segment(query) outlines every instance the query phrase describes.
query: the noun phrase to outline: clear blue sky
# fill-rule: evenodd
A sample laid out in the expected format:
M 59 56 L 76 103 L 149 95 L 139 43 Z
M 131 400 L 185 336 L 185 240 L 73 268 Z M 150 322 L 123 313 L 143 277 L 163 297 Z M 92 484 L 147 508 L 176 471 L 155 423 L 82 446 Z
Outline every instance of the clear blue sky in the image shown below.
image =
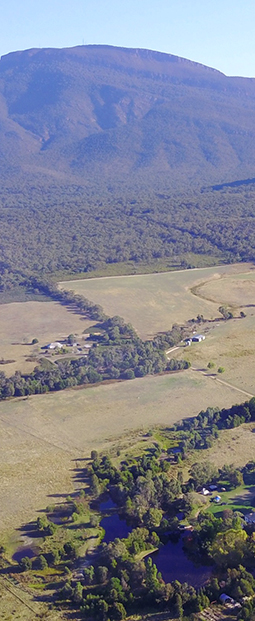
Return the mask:
M 238 75 L 255 77 L 255 38 L 254 34 L 255 14 L 255 0 L 3 0 L 1 8 L 0 27 L 0 55 L 13 51 L 35 47 L 67 47 L 85 44 L 106 44 L 127 47 L 148 48 L 178 55 L 218 69 L 228 75 Z

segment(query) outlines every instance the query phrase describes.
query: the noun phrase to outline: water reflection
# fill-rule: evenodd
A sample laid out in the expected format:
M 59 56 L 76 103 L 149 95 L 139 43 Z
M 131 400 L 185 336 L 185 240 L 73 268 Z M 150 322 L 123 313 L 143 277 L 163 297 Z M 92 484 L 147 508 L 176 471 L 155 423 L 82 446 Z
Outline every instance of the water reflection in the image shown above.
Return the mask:
M 172 538 L 167 541 L 165 545 L 161 547 L 158 551 L 152 554 L 152 558 L 158 569 L 160 571 L 165 582 L 170 582 L 174 580 L 177 580 L 181 582 L 187 582 L 188 584 L 197 588 L 202 586 L 210 577 L 212 570 L 211 566 L 199 565 L 195 565 L 193 561 L 188 558 L 183 548 L 183 536 L 179 536 L 178 538 Z
M 117 513 L 112 513 L 110 516 L 104 517 L 101 521 L 100 525 L 104 528 L 105 532 L 104 542 L 108 543 L 112 541 L 116 538 L 126 538 L 132 529 L 126 522 L 125 520 L 121 519 Z

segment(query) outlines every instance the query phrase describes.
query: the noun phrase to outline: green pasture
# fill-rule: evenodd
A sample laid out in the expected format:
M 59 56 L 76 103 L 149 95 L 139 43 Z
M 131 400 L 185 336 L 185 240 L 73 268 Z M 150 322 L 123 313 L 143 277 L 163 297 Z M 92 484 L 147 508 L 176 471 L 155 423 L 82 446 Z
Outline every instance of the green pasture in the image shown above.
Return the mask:
M 225 492 L 221 492 L 219 486 L 219 491 L 215 492 L 213 498 L 218 495 L 221 497 L 221 501 L 217 504 L 213 499 L 210 503 L 208 510 L 216 516 L 220 517 L 223 511 L 227 509 L 230 509 L 234 511 L 239 511 L 244 514 L 250 513 L 255 511 L 255 485 L 245 485 L 245 484 L 236 488 Z

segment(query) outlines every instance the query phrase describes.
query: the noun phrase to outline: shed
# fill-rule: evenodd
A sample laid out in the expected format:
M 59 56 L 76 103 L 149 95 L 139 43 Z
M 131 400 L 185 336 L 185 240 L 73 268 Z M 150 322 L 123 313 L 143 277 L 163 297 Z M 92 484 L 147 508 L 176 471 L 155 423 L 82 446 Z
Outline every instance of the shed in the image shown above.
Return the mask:
M 214 502 L 219 503 L 221 499 L 222 498 L 218 495 L 216 496 L 215 496 L 214 500 L 213 498 Z
M 248 524 L 255 524 L 255 513 L 253 512 L 251 513 L 250 513 L 246 515 L 245 516 L 245 522 Z
M 209 490 L 205 488 L 202 488 L 202 494 L 205 496 L 210 494 Z
M 217 485 L 216 485 L 213 484 L 209 486 L 209 490 L 212 491 L 216 491 L 217 489 Z
M 49 344 L 46 347 L 46 349 L 51 350 L 57 349 L 61 349 L 62 348 L 62 344 L 58 342 L 53 342 Z
M 219 598 L 221 603 L 224 604 L 234 604 L 235 602 L 230 596 L 225 593 L 222 593 Z
M 196 335 L 192 337 L 192 341 L 195 342 L 200 342 L 204 340 L 205 340 L 205 336 L 203 335 Z

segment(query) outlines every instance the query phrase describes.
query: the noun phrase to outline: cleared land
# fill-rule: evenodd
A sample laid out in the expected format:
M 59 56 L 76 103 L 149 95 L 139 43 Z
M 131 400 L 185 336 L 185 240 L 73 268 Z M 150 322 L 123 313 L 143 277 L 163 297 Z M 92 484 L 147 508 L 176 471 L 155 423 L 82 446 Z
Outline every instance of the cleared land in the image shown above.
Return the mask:
M 174 322 L 184 322 L 202 313 L 209 321 L 200 326 L 194 325 L 195 330 L 206 333 L 206 340 L 199 344 L 173 351 L 172 356 L 189 360 L 194 368 L 205 372 L 209 361 L 214 362 L 216 371 L 221 366 L 225 368 L 225 372 L 221 379 L 250 394 L 254 394 L 254 375 L 253 371 L 255 344 L 255 275 L 254 266 L 247 264 L 235 265 L 150 275 L 109 278 L 86 281 L 75 281 L 60 284 L 88 296 L 101 304 L 109 314 L 120 314 L 132 323 L 144 338 L 156 333 L 170 328 Z M 243 319 L 237 318 L 230 321 L 221 321 L 218 307 L 225 304 L 231 308 L 237 316 L 242 308 L 247 316 Z M 211 322 L 214 317 L 219 317 L 219 322 Z
M 234 402 L 242 402 L 244 398 L 242 394 L 223 385 L 216 386 L 211 379 L 190 371 L 186 371 L 176 374 L 150 377 L 77 390 L 68 390 L 60 392 L 17 399 L 0 403 L 0 454 L 1 498 L 0 517 L 1 529 L 6 530 L 19 527 L 28 520 L 35 518 L 36 512 L 52 502 L 49 498 L 72 492 L 77 470 L 82 464 L 79 460 L 87 457 L 92 448 L 106 449 L 118 444 L 124 435 L 124 441 L 132 443 L 137 436 L 137 431 L 155 425 L 171 425 L 181 418 L 194 415 L 209 405 L 230 406 Z M 255 447 L 255 434 L 254 439 L 253 452 Z
M 193 288 L 208 282 L 225 282 L 229 276 L 250 271 L 255 268 L 248 264 L 237 264 L 208 268 L 196 269 L 156 274 L 113 277 L 106 277 L 98 279 L 68 281 L 59 283 L 61 288 L 73 290 L 77 293 L 81 294 L 97 303 L 102 305 L 106 313 L 110 315 L 120 315 L 127 321 L 131 322 L 142 338 L 147 338 L 158 332 L 170 329 L 173 323 L 185 322 L 200 313 L 209 319 L 219 316 L 218 310 L 221 300 L 205 299 L 192 293 Z
M 4 371 L 7 375 L 13 374 L 16 370 L 20 370 L 25 373 L 31 372 L 35 366 L 35 362 L 29 362 L 26 358 L 37 355 L 41 347 L 52 341 L 60 341 L 71 333 L 81 334 L 91 323 L 65 307 L 55 302 L 32 302 L 22 303 L 13 303 L 0 306 L 0 359 L 9 360 L 15 360 L 15 362 L 8 364 L 0 364 L 0 370 Z M 33 338 L 37 338 L 39 342 L 35 346 L 30 345 Z
M 254 393 L 253 368 L 253 353 L 255 349 L 255 326 L 252 307 L 248 307 L 246 318 L 207 323 L 202 329 L 206 331 L 206 341 L 189 347 L 177 349 L 172 355 L 189 358 L 194 368 L 177 374 L 143 378 L 135 380 L 18 399 L 0 403 L 1 458 L 0 471 L 2 482 L 2 501 L 0 517 L 3 531 L 19 525 L 35 516 L 36 511 L 49 504 L 51 495 L 71 493 L 79 461 L 88 456 L 92 448 L 103 449 L 137 439 L 137 431 L 155 425 L 171 425 L 182 418 L 195 415 L 208 406 L 228 407 L 234 403 L 242 402 Z M 104 305 L 107 313 L 122 314 L 137 327 L 144 326 L 144 334 L 168 328 L 175 322 L 202 313 L 207 317 L 214 317 L 222 300 L 212 301 L 199 297 L 200 287 L 210 298 L 210 288 L 220 284 L 224 292 L 229 283 L 247 283 L 248 291 L 254 276 L 251 265 L 239 265 L 154 275 L 83 281 L 77 281 L 77 291 Z M 4 322 L 0 336 L 13 341 L 38 337 L 40 342 L 59 339 L 70 332 L 79 332 L 90 324 L 56 303 L 31 302 L 24 304 L 13 304 L 0 308 Z M 247 446 L 243 460 L 237 450 L 237 441 L 223 452 L 224 462 L 237 460 L 242 464 L 254 455 L 255 435 L 249 432 L 249 442 L 243 443 L 242 430 L 238 429 L 237 434 L 242 446 Z M 215 368 L 225 366 L 226 372 L 216 378 L 206 369 L 209 359 L 215 363 Z M 29 346 L 20 344 L 22 355 Z M 65 283 L 65 287 L 75 288 L 72 282 Z M 120 309 L 125 303 L 126 313 Z M 242 288 L 242 301 L 244 305 L 244 292 Z M 109 305 L 103 303 L 102 294 Z

